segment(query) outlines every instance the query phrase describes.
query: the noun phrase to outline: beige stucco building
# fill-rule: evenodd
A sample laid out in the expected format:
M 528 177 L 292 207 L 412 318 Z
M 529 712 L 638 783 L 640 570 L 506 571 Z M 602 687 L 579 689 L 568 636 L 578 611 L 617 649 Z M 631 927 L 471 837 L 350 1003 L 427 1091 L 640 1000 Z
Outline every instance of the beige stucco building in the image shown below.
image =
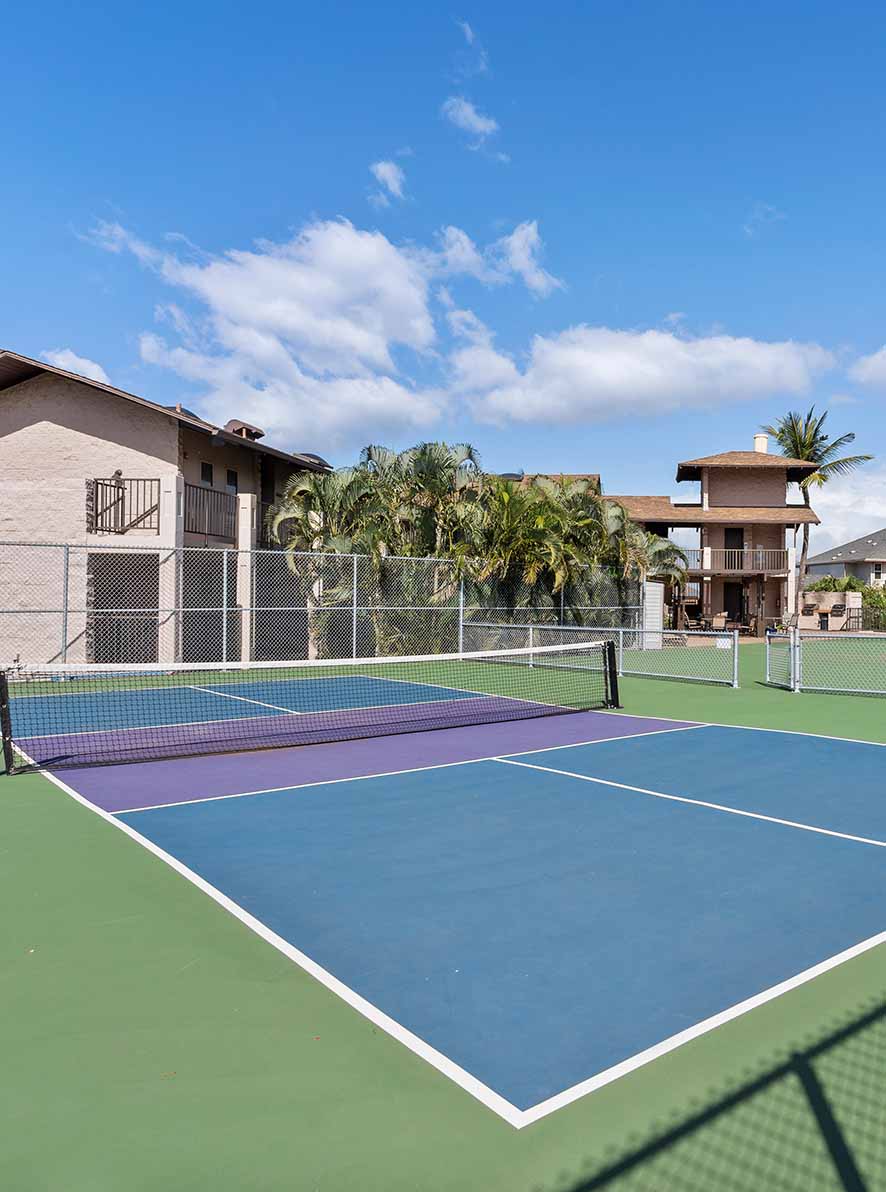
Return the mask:
M 65 661 L 170 660 L 183 656 L 181 608 L 190 608 L 194 622 L 203 606 L 225 605 L 238 619 L 235 635 L 245 655 L 251 635 L 247 619 L 254 600 L 254 548 L 267 545 L 264 512 L 280 498 L 287 479 L 296 471 L 329 469 L 320 456 L 288 453 L 265 444 L 261 429 L 233 419 L 221 428 L 179 406 L 168 407 L 6 350 L 0 353 L 0 551 L 7 543 L 7 566 L 0 568 L 4 622 L 0 627 L 0 654 L 6 662 L 19 655 Z M 57 650 L 35 639 L 59 636 L 56 627 L 60 614 L 66 623 Z
M 819 522 L 812 508 L 787 502 L 787 484 L 801 480 L 816 468 L 813 464 L 769 453 L 766 434 L 754 436 L 754 451 L 731 451 L 681 462 L 676 473 L 677 482 L 698 481 L 701 500 L 691 503 L 673 502 L 669 496 L 616 496 L 632 517 L 650 531 L 666 537 L 674 528 L 697 530 L 697 546 L 684 548 L 689 564 L 688 580 L 675 608 L 675 620 L 723 621 L 761 635 L 767 625 L 789 616 L 794 608 L 798 527 Z

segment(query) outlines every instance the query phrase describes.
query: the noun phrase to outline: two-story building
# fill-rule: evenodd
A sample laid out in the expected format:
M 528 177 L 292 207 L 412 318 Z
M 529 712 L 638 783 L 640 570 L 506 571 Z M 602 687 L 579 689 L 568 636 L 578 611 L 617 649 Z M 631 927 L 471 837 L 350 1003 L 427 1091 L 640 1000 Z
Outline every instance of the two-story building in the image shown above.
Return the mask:
M 268 546 L 264 514 L 280 497 L 287 479 L 296 471 L 328 471 L 329 465 L 316 454 L 294 454 L 265 444 L 262 429 L 236 419 L 216 427 L 180 405 L 165 406 L 16 353 L 0 351 L 0 544 L 34 544 L 27 561 L 21 548 L 0 569 L 1 608 L 22 611 L 0 626 L 3 656 L 75 661 L 207 660 L 219 656 L 220 638 L 236 639 L 246 657 L 253 634 L 249 618 L 255 605 L 254 548 Z M 210 625 L 202 610 L 231 609 Z M 56 649 L 41 640 L 60 636 Z
M 695 531 L 695 545 L 683 548 L 688 560 L 688 580 L 675 611 L 676 621 L 725 622 L 761 635 L 767 624 L 791 616 L 795 602 L 797 530 L 804 524 L 819 524 L 813 509 L 787 502 L 788 484 L 800 481 L 816 469 L 814 464 L 768 453 L 768 435 L 756 434 L 753 451 L 729 451 L 678 463 L 676 481 L 694 481 L 700 485 L 699 501 L 689 503 L 675 502 L 668 496 L 615 496 L 633 518 L 651 532 L 667 537 L 674 529 Z

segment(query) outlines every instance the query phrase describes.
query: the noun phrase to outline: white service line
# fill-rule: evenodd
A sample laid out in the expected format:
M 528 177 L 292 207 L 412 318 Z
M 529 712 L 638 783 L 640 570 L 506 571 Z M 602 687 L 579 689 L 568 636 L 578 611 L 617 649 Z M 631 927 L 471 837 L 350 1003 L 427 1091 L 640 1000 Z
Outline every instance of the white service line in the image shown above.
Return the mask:
M 502 756 L 492 759 L 503 764 L 518 766 L 601 785 L 625 790 L 669 801 L 698 806 L 742 817 L 749 818 L 831 837 L 841 838 L 854 842 L 886 848 L 886 841 L 854 835 L 807 824 L 749 811 L 694 798 L 670 794 L 612 780 L 608 780 L 557 768 L 517 760 L 514 756 Z
M 298 715 L 303 715 L 304 713 L 277 705 L 263 701 L 219 691 L 214 689 L 191 684 L 186 685 L 188 689 L 202 692 L 267 708 L 287 714 Z

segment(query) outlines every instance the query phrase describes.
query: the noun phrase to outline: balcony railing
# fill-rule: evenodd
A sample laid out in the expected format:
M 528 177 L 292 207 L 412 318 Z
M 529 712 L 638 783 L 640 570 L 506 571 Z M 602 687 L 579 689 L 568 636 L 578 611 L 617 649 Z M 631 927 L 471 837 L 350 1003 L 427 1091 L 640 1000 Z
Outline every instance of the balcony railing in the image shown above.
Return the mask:
M 135 530 L 158 533 L 160 528 L 160 479 L 96 478 L 91 483 L 91 500 L 87 506 L 87 532 L 125 534 Z
M 789 569 L 789 553 L 786 549 L 768 548 L 733 549 L 712 548 L 698 549 L 685 549 L 689 571 L 707 571 L 717 573 L 786 573 Z
M 184 532 L 201 535 L 207 538 L 219 538 L 231 541 L 236 539 L 237 500 L 234 494 L 186 483 L 185 488 L 184 513 Z

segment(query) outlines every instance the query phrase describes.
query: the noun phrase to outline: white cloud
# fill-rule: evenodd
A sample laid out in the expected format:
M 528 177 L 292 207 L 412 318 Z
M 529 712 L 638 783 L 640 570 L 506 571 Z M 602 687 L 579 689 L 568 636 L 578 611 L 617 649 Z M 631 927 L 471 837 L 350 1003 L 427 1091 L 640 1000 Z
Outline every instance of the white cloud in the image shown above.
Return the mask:
M 493 117 L 482 114 L 471 102 L 463 97 L 450 96 L 441 106 L 441 114 L 459 129 L 478 139 L 472 148 L 479 148 L 487 138 L 499 130 L 499 125 Z
M 398 380 L 393 351 L 404 347 L 421 358 L 431 351 L 437 335 L 429 308 L 430 272 L 419 254 L 398 248 L 380 233 L 359 230 L 345 220 L 312 223 L 286 243 L 261 242 L 251 250 L 236 250 L 194 262 L 147 245 L 118 225 L 99 225 L 91 239 L 112 253 L 127 250 L 198 307 L 202 316 L 195 322 L 176 303 L 161 306 L 160 317 L 178 331 L 182 341 L 172 345 L 153 333 L 142 336 L 142 359 L 171 370 L 203 387 L 203 397 L 196 402 L 210 419 L 219 423 L 236 414 L 260 425 L 292 447 L 306 449 L 316 437 L 319 450 L 410 427 L 426 428 L 440 413 L 442 393 Z
M 708 411 L 719 404 L 772 395 L 804 395 L 815 375 L 835 365 L 831 353 L 815 344 L 769 343 L 719 334 L 693 338 L 662 330 L 640 331 L 581 326 L 533 338 L 526 360 L 495 348 L 493 330 L 457 299 L 457 286 L 467 278 L 495 287 L 520 280 L 539 297 L 561 284 L 538 264 L 541 242 L 535 222 L 529 220 L 488 246 L 478 246 L 460 227 L 442 228 L 436 246 L 396 245 L 384 235 L 339 220 L 312 222 L 284 243 L 261 241 L 248 250 L 232 249 L 220 255 L 179 256 L 180 247 L 154 248 L 115 223 L 98 226 L 90 238 L 109 252 L 128 252 L 173 290 L 175 301 L 157 304 L 158 330 L 141 335 L 142 359 L 173 371 L 199 388 L 189 402 L 216 424 L 236 415 L 264 427 L 280 445 L 329 453 L 385 436 L 425 435 L 460 403 L 485 422 L 589 423 L 615 417 L 652 415 L 684 407 Z
M 519 275 L 530 291 L 538 296 L 546 296 L 557 288 L 562 288 L 563 282 L 548 273 L 538 264 L 537 257 L 543 247 L 538 231 L 537 221 L 527 221 L 517 226 L 511 234 L 500 239 L 492 249 L 504 263 L 507 269 Z
M 663 322 L 667 325 L 676 328 L 686 320 L 686 313 L 678 310 L 673 312 L 669 312 L 664 318 Z
M 372 174 L 383 190 L 377 193 L 376 199 L 381 198 L 387 206 L 389 195 L 402 200 L 404 196 L 405 174 L 401 167 L 391 160 L 381 160 L 371 164 L 369 168 Z
M 875 387 L 886 387 L 886 344 L 877 351 L 869 355 L 860 357 L 848 370 L 848 374 L 851 379 L 865 385 Z
M 100 364 L 90 359 L 79 355 L 69 348 L 44 351 L 41 355 L 42 359 L 56 367 L 105 384 L 111 383 L 107 374 Z
M 535 336 L 526 367 L 521 372 L 510 358 L 499 354 L 502 381 L 491 387 L 488 378 L 493 369 L 488 356 L 476 361 L 470 354 L 457 353 L 453 360 L 457 387 L 469 395 L 478 417 L 494 422 L 594 422 L 619 416 L 659 414 L 680 408 L 709 409 L 724 402 L 746 400 L 771 395 L 794 395 L 806 393 L 815 375 L 833 366 L 834 356 L 818 345 L 789 342 L 771 343 L 720 335 L 688 340 L 662 331 L 626 331 L 600 327 L 576 326 L 554 336 Z
M 863 467 L 847 476 L 835 478 L 819 489 L 813 489 L 810 494 L 812 505 L 822 522 L 821 526 L 811 528 L 810 554 L 817 554 L 886 526 L 886 466 L 875 464 Z
M 466 21 L 457 21 L 456 23 L 462 31 L 466 42 L 469 46 L 474 44 L 475 40 L 475 34 L 470 24 Z
M 775 206 L 758 200 L 752 206 L 743 226 L 744 233 L 749 238 L 755 238 L 763 228 L 786 219 L 786 215 Z

